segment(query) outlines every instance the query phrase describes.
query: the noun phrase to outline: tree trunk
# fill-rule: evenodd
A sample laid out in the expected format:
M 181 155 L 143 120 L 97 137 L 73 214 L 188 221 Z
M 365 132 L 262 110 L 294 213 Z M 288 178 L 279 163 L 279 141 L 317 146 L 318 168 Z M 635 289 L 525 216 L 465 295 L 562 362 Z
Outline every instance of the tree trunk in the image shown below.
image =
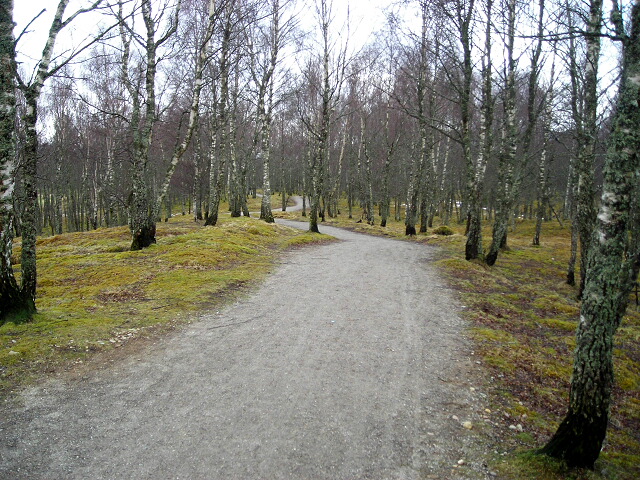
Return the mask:
M 419 160 L 412 162 L 410 177 L 406 200 L 405 223 L 405 235 L 410 236 L 416 235 L 416 227 L 415 229 L 418 206 L 418 199 L 419 185 L 422 174 L 422 168 L 423 162 Z M 422 159 L 422 147 L 420 150 L 420 156 Z
M 640 169 L 640 111 L 638 104 L 640 87 L 640 0 L 635 0 L 631 14 L 631 33 L 625 37 L 621 13 L 614 6 L 616 32 L 623 40 L 623 65 L 613 127 L 605 164 L 602 200 L 588 256 L 588 267 L 578 329 L 568 413 L 555 434 L 540 452 L 566 461 L 569 466 L 592 468 L 601 450 L 606 433 L 613 380 L 613 337 L 624 315 L 632 287 L 635 283 L 640 265 L 640 252 L 638 248 L 638 232 L 632 229 L 631 215 L 634 196 L 637 192 L 637 176 Z
M 273 102 L 273 79 L 280 47 L 280 5 L 279 0 L 272 0 L 271 24 L 269 44 L 270 49 L 268 66 L 264 71 L 259 83 L 259 89 L 257 115 L 257 122 L 259 130 L 257 144 L 257 156 L 258 161 L 262 160 L 263 172 L 263 195 L 261 203 L 260 219 L 268 223 L 273 223 L 274 219 L 271 207 L 270 156 L 270 144 Z M 283 184 L 285 183 L 283 174 Z
M 506 5 L 508 18 L 507 23 L 507 75 L 505 89 L 504 124 L 504 141 L 500 158 L 500 165 L 498 175 L 498 195 L 491 244 L 485 259 L 487 265 L 491 266 L 495 264 L 499 250 L 505 246 L 509 220 L 513 210 L 513 205 L 511 201 L 514 197 L 514 171 L 517 149 L 517 139 L 518 133 L 516 123 L 516 87 L 515 80 L 516 68 L 514 56 L 514 50 L 516 15 L 516 0 L 509 0 Z
M 510 0 L 506 3 L 507 13 L 507 75 L 505 88 L 504 139 L 498 175 L 498 194 L 491 246 L 485 259 L 487 264 L 491 266 L 496 262 L 499 251 L 506 248 L 509 220 L 515 221 L 513 213 L 516 206 L 521 186 L 529 157 L 529 152 L 540 111 L 537 101 L 538 93 L 538 82 L 540 70 L 539 64 L 544 34 L 544 24 L 545 0 L 539 0 L 538 28 L 537 43 L 531 57 L 531 62 L 528 83 L 528 122 L 523 134 L 519 135 L 516 123 L 516 62 L 514 56 L 515 26 L 517 22 L 517 0 Z M 520 137 L 522 154 L 517 157 L 518 141 Z
M 220 80 L 220 96 L 218 101 L 217 114 L 215 118 L 210 155 L 210 191 L 209 214 L 204 225 L 213 226 L 217 224 L 219 213 L 219 205 L 225 185 L 227 138 L 229 134 L 228 109 L 229 102 L 230 44 L 232 33 L 232 17 L 230 8 L 233 4 L 228 2 L 228 8 L 226 9 L 219 63 Z M 220 149 L 216 152 L 216 137 L 218 128 L 220 132 Z M 215 167 L 217 157 L 217 171 Z
M 229 116 L 229 127 L 228 144 L 226 150 L 229 155 L 230 166 L 229 193 L 229 206 L 231 217 L 240 217 L 242 213 L 242 197 L 246 194 L 242 188 L 242 167 L 238 158 L 236 146 L 237 146 L 237 124 L 239 88 L 239 73 L 236 67 L 234 70 L 234 87 L 232 90 L 232 110 Z
M 548 184 L 548 166 L 547 151 L 550 138 L 549 138 L 552 126 L 554 91 L 555 69 L 555 63 L 552 65 L 549 85 L 544 103 L 543 134 L 543 147 L 541 152 L 539 161 L 537 199 L 538 206 L 536 214 L 536 226 L 533 241 L 533 245 L 540 246 L 540 241 L 541 229 L 546 207 L 549 203 Z M 530 212 L 534 209 L 532 203 Z
M 36 180 L 37 176 L 37 165 L 38 141 L 36 128 L 38 113 L 38 100 L 46 78 L 50 75 L 49 68 L 56 37 L 64 25 L 62 19 L 69 0 L 61 0 L 58 4 L 54 18 L 50 28 L 46 44 L 42 54 L 35 78 L 31 85 L 24 85 L 21 81 L 21 87 L 25 96 L 26 110 L 23 119 L 25 134 L 24 158 L 22 167 L 23 177 L 24 203 L 21 222 L 22 238 L 21 269 L 22 274 L 21 287 L 23 294 L 29 297 L 31 303 L 35 304 L 37 276 L 36 271 L 36 244 L 38 213 Z
M 541 229 L 545 211 L 546 204 L 548 200 L 547 189 L 547 179 L 546 156 L 546 150 L 542 150 L 541 155 L 539 169 L 537 208 L 536 217 L 536 223 L 533 241 L 532 244 L 535 246 L 540 246 L 540 241 Z
M 482 59 L 483 67 L 482 76 L 483 80 L 480 137 L 480 145 L 482 146 L 475 164 L 469 162 L 471 169 L 467 172 L 468 192 L 468 214 L 467 237 L 465 248 L 465 256 L 466 260 L 476 259 L 483 254 L 482 237 L 482 209 L 481 200 L 484 187 L 484 178 L 489 157 L 492 151 L 493 141 L 492 127 L 493 123 L 492 67 L 491 56 L 491 23 L 487 22 L 485 34 L 485 48 Z M 486 6 L 487 16 L 491 19 L 493 0 L 487 0 Z
M 35 305 L 32 295 L 24 293 L 18 285 L 14 276 L 11 258 L 13 245 L 13 200 L 14 182 L 13 173 L 15 154 L 15 138 L 14 133 L 15 127 L 16 101 L 14 81 L 15 63 L 15 47 L 13 33 L 13 0 L 0 0 L 0 107 L 0 165 L 0 325 L 9 320 L 15 321 L 29 318 L 35 311 Z
M 576 205 L 576 218 L 580 243 L 580 284 L 579 291 L 581 295 L 586 283 L 588 253 L 592 234 L 596 220 L 594 176 L 594 170 L 595 150 L 598 132 L 597 112 L 598 102 L 598 67 L 601 45 L 600 35 L 602 24 L 602 16 L 603 0 L 590 0 L 590 11 L 585 39 L 587 50 L 584 75 L 584 90 L 583 95 L 584 109 L 581 117 L 577 107 L 573 108 L 578 128 L 578 154 L 576 160 L 577 186 Z M 572 82 L 577 82 L 578 73 L 576 64 L 571 66 Z
M 427 123 L 425 103 L 425 98 L 427 91 L 427 83 L 428 23 L 429 13 L 426 3 L 421 3 L 421 9 L 422 21 L 420 43 L 420 56 L 416 88 L 418 113 L 414 116 L 417 120 L 420 137 L 420 144 L 417 162 L 413 154 L 411 158 L 409 186 L 408 185 L 405 224 L 405 235 L 415 235 L 417 217 L 419 206 L 422 213 L 425 209 L 417 202 L 425 196 L 420 194 L 424 185 L 424 171 L 427 153 Z M 421 224 L 426 232 L 426 219 L 423 214 L 423 220 Z
M 392 160 L 393 146 L 388 146 L 388 148 L 382 174 L 382 185 L 380 213 L 381 219 L 380 226 L 386 227 L 387 221 L 390 214 L 390 206 L 389 183 L 389 178 L 391 162 Z
M 187 130 L 182 141 L 175 147 L 162 185 L 156 202 L 159 207 L 167 195 L 171 180 L 179 161 L 187 150 L 198 124 L 199 116 L 199 109 L 201 92 L 204 84 L 203 73 L 205 65 L 209 56 L 209 46 L 211 38 L 214 32 L 216 13 L 216 4 L 215 0 L 209 0 L 208 13 L 208 23 L 205 35 L 203 40 L 200 44 L 198 50 L 194 78 L 194 83 L 188 121 Z M 196 165 L 200 159 L 196 158 Z M 198 178 L 196 174 L 196 182 Z M 200 194 L 200 187 L 198 191 Z
M 35 301 L 37 276 L 36 269 L 36 242 L 37 232 L 36 228 L 37 216 L 37 191 L 36 187 L 37 169 L 37 151 L 38 143 L 36 127 L 37 123 L 37 97 L 33 92 L 27 91 L 27 111 L 23 119 L 25 130 L 25 138 L 24 157 L 22 166 L 24 198 L 24 204 L 21 219 L 22 241 L 21 264 L 21 289 L 25 295 L 29 295 L 34 303 Z

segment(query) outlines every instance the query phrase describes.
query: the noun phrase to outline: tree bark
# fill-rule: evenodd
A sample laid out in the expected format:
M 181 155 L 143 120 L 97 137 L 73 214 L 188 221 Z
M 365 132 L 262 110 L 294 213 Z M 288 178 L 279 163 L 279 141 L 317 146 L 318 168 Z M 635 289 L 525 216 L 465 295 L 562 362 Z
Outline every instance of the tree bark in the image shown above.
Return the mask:
M 427 2 L 420 2 L 422 22 L 419 49 L 420 57 L 416 82 L 417 108 L 416 118 L 420 136 L 419 152 L 416 159 L 414 154 L 411 158 L 409 181 L 406 200 L 405 235 L 409 236 L 416 235 L 416 225 L 421 191 L 424 184 L 424 171 L 428 148 L 427 137 L 428 121 L 426 117 L 426 99 L 427 87 L 428 21 L 429 15 Z M 426 207 L 420 209 L 425 211 Z M 426 221 L 425 226 L 424 230 L 426 231 Z
M 15 43 L 13 33 L 13 0 L 0 0 L 0 325 L 9 320 L 15 321 L 29 318 L 36 311 L 33 296 L 22 291 L 15 280 L 11 258 L 13 245 L 13 207 L 15 144 L 15 132 L 16 100 L 14 79 L 15 71 Z
M 213 226 L 217 224 L 219 213 L 219 204 L 225 187 L 226 159 L 226 150 L 229 125 L 228 116 L 230 60 L 231 37 L 233 32 L 232 10 L 233 2 L 229 2 L 225 10 L 225 16 L 219 62 L 220 82 L 220 93 L 215 120 L 215 126 L 210 153 L 210 193 L 209 214 L 204 225 Z M 216 137 L 218 128 L 220 137 L 220 149 L 216 150 Z M 217 159 L 217 170 L 215 164 Z
M 145 77 L 145 84 L 146 104 L 144 117 L 141 111 L 142 107 L 140 94 L 128 75 L 131 37 L 127 38 L 125 32 L 124 20 L 120 10 L 121 22 L 121 36 L 124 46 L 122 73 L 122 78 L 133 100 L 133 109 L 131 125 L 133 141 L 132 176 L 132 189 L 129 205 L 129 226 L 132 237 L 131 250 L 138 250 L 146 248 L 155 243 L 157 209 L 150 188 L 147 183 L 147 171 L 149 151 L 153 135 L 153 127 L 157 119 L 155 86 L 157 67 L 157 61 L 156 56 L 158 47 L 172 35 L 177 30 L 177 16 L 171 29 L 159 40 L 155 41 L 156 27 L 150 0 L 144 0 L 141 5 L 142 15 L 146 30 L 145 45 L 146 64 Z M 180 7 L 180 0 L 176 9 Z
M 487 264 L 491 266 L 495 264 L 500 250 L 506 248 L 509 220 L 516 221 L 513 215 L 516 205 L 529 156 L 530 147 L 539 116 L 540 110 L 536 100 L 538 95 L 538 83 L 540 71 L 540 60 L 544 35 L 544 24 L 545 0 L 539 0 L 539 10 L 537 26 L 537 42 L 531 56 L 531 60 L 528 83 L 528 98 L 527 102 L 528 116 L 528 122 L 523 134 L 519 135 L 516 123 L 516 66 L 514 54 L 515 26 L 517 22 L 516 12 L 518 5 L 515 0 L 506 1 L 507 14 L 507 37 L 506 41 L 507 57 L 507 75 L 505 89 L 504 128 L 504 140 L 500 157 L 500 165 L 498 173 L 498 195 L 492 235 L 492 242 L 485 258 Z M 518 159 L 517 154 L 519 138 L 520 140 L 522 153 Z
M 540 246 L 541 229 L 546 207 L 549 203 L 548 184 L 548 146 L 550 142 L 550 137 L 552 125 L 554 94 L 555 66 L 554 62 L 551 69 L 549 85 L 546 92 L 543 109 L 544 113 L 543 122 L 543 145 L 539 160 L 537 198 L 536 224 L 534 236 L 532 244 L 536 246 Z M 533 209 L 533 204 L 530 208 Z
M 483 55 L 483 66 L 482 77 L 483 81 L 482 96 L 480 142 L 481 148 L 475 164 L 469 163 L 473 168 L 468 171 L 468 214 L 467 237 L 465 248 L 465 260 L 474 260 L 483 254 L 482 237 L 482 208 L 481 201 L 484 184 L 484 178 L 489 157 L 491 153 L 493 144 L 493 136 L 492 131 L 493 117 L 492 73 L 491 50 L 491 22 L 487 22 L 485 33 L 485 45 Z M 487 18 L 491 18 L 493 0 L 487 0 L 486 5 Z
M 186 132 L 182 141 L 175 148 L 156 202 L 157 206 L 156 208 L 160 208 L 167 194 L 171 180 L 179 161 L 187 150 L 198 124 L 199 116 L 200 97 L 204 83 L 203 74 L 205 66 L 209 56 L 209 47 L 211 38 L 214 32 L 216 9 L 216 0 L 209 0 L 208 11 L 208 22 L 204 38 L 199 46 L 196 63 L 194 81 L 194 85 L 189 113 L 189 118 Z
M 631 289 L 637 278 L 640 261 L 637 238 L 638 232 L 631 229 L 632 202 L 637 191 L 637 177 L 640 170 L 640 110 L 639 106 L 640 82 L 640 0 L 635 0 L 631 11 L 631 30 L 629 36 L 624 35 L 622 16 L 614 3 L 613 19 L 618 37 L 623 39 L 623 65 L 613 128 L 605 164 L 603 193 L 589 252 L 585 285 L 578 329 L 568 413 L 555 434 L 540 452 L 566 461 L 569 466 L 592 468 L 599 455 L 606 433 L 613 380 L 613 338 L 626 309 Z
M 601 43 L 600 34 L 602 26 L 602 18 L 603 0 L 591 0 L 585 40 L 587 47 L 587 55 L 584 76 L 584 109 L 582 123 L 582 127 L 578 129 L 578 152 L 576 166 L 576 171 L 578 176 L 576 204 L 576 216 L 580 245 L 580 282 L 579 291 L 581 295 L 586 283 L 588 253 L 592 234 L 596 220 L 594 174 L 595 150 L 598 131 L 597 113 L 598 99 L 598 66 L 600 57 Z
M 260 218 L 269 224 L 274 222 L 271 204 L 271 181 L 270 177 L 271 137 L 274 74 L 276 69 L 280 45 L 280 5 L 279 0 L 273 0 L 272 5 L 271 20 L 269 40 L 269 61 L 268 66 L 263 72 L 259 80 L 255 73 L 254 77 L 258 84 L 257 120 L 258 130 L 256 145 L 257 152 L 256 159 L 263 164 L 263 194 L 261 202 Z M 283 190 L 283 198 L 286 196 Z

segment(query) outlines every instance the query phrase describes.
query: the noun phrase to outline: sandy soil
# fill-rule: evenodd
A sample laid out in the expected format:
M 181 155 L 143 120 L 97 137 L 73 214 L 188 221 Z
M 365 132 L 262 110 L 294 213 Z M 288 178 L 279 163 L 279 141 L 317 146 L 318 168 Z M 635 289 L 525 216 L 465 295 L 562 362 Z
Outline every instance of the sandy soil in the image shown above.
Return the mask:
M 23 479 L 354 479 L 485 478 L 487 474 L 477 434 L 461 425 L 468 420 L 476 424 L 482 401 L 480 390 L 483 372 L 471 356 L 456 302 L 431 265 L 433 250 L 423 245 L 367 236 L 326 227 L 320 230 L 340 238 L 341 242 L 291 252 L 257 290 L 228 308 L 202 316 L 190 326 L 104 368 L 92 370 L 81 376 L 53 380 L 24 392 L 18 401 L 0 406 L 0 478 Z M 278 220 L 281 225 L 306 226 Z

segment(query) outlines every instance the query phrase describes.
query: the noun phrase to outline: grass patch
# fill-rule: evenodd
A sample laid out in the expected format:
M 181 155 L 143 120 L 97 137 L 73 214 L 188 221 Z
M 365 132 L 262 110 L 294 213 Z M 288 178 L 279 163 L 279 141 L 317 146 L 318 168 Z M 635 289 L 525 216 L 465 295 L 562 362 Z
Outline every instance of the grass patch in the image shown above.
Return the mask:
M 494 459 L 499 478 L 516 479 L 596 479 L 613 478 L 623 480 L 640 479 L 640 395 L 639 377 L 640 353 L 640 311 L 631 304 L 616 337 L 614 357 L 616 381 L 612 400 L 611 421 L 605 445 L 594 472 L 569 471 L 562 464 L 527 453 L 542 446 L 553 433 L 566 412 L 579 308 L 575 290 L 564 282 L 569 255 L 570 235 L 568 227 L 562 229 L 555 223 L 544 223 L 541 247 L 533 247 L 530 242 L 535 222 L 520 222 L 515 231 L 510 232 L 509 240 L 510 250 L 501 253 L 495 266 L 490 269 L 464 260 L 464 236 L 453 242 L 438 242 L 442 259 L 438 263 L 466 306 L 464 315 L 471 321 L 476 350 L 490 370 L 492 400 L 495 409 L 511 415 L 501 419 L 501 449 L 509 453 Z M 526 435 L 504 428 L 515 421 L 523 425 Z M 485 227 L 484 237 L 488 243 L 490 231 Z M 511 395 L 502 395 L 507 390 Z
M 443 226 L 436 227 L 433 231 L 432 233 L 436 235 L 442 235 L 447 236 L 455 234 L 454 230 L 449 227 L 445 225 L 441 225 Z
M 280 253 L 289 248 L 331 240 L 328 236 L 311 234 L 295 229 L 246 218 L 222 218 L 217 227 L 203 227 L 191 221 L 189 217 L 179 215 L 157 225 L 157 244 L 138 252 L 129 252 L 130 236 L 128 227 L 104 228 L 89 232 L 71 233 L 38 239 L 38 312 L 30 322 L 19 324 L 9 322 L 0 326 L 0 395 L 5 395 L 43 376 L 85 361 L 91 354 L 120 347 L 137 338 L 148 336 L 186 321 L 199 311 L 220 306 L 270 271 Z M 13 255 L 19 259 L 20 250 L 18 242 Z

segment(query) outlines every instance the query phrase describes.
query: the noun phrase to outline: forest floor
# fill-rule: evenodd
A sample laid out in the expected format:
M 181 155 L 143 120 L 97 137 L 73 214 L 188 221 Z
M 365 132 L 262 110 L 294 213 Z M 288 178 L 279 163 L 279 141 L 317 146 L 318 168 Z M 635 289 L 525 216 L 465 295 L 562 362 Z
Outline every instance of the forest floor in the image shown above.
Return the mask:
M 359 221 L 360 209 L 354 209 L 354 218 L 348 218 L 346 204 L 340 203 L 342 213 L 319 224 L 322 233 L 327 225 L 337 226 L 358 232 L 437 246 L 437 259 L 434 263 L 463 307 L 461 315 L 467 322 L 473 353 L 487 370 L 487 383 L 481 387 L 489 398 L 481 429 L 488 443 L 496 446 L 487 462 L 500 478 L 547 480 L 598 480 L 603 479 L 630 480 L 640 478 L 640 310 L 637 291 L 632 293 L 626 315 L 615 337 L 614 362 L 615 378 L 609 427 L 603 449 L 594 471 L 569 469 L 563 464 L 532 453 L 549 439 L 566 412 L 576 330 L 580 305 L 575 288 L 566 284 L 566 271 L 569 257 L 570 225 L 565 222 L 561 225 L 555 219 L 543 222 L 541 246 L 531 245 L 536 220 L 518 219 L 509 231 L 509 248 L 501 253 L 495 266 L 489 267 L 480 260 L 469 262 L 464 259 L 464 225 L 453 221 L 441 232 L 439 219 L 424 233 L 411 237 L 404 236 L 404 222 L 390 219 L 387 227 L 374 226 Z M 486 250 L 491 239 L 491 221 L 484 224 L 483 235 Z M 298 212 L 278 213 L 280 218 L 303 220 Z
M 127 355 L 116 349 L 65 374 L 26 389 L 0 406 L 0 478 L 192 478 L 373 478 L 424 479 L 491 478 L 496 475 L 485 463 L 488 446 L 476 432 L 486 408 L 485 369 L 472 353 L 464 322 L 458 314 L 459 306 L 433 265 L 436 250 L 427 246 L 323 228 L 341 241 L 289 252 L 258 289 L 229 307 L 205 313 L 184 328 L 129 349 Z
M 462 225 L 451 224 L 453 236 L 434 235 L 435 229 L 405 241 L 403 222 L 390 221 L 385 229 L 341 216 L 320 224 L 320 230 L 343 240 L 327 245 L 327 236 L 294 235 L 286 220 L 301 220 L 299 197 L 285 213 L 274 208 L 277 226 L 253 220 L 224 220 L 219 228 L 205 229 L 179 217 L 159 226 L 159 244 L 138 255 L 126 251 L 127 229 L 112 229 L 50 237 L 38 241 L 43 260 L 40 311 L 34 324 L 0 326 L 0 394 L 13 390 L 0 407 L 0 478 L 460 478 L 618 480 L 638 479 L 640 461 L 640 310 L 633 304 L 616 336 L 616 377 L 609 434 L 595 471 L 569 471 L 561 465 L 530 454 L 550 437 L 566 408 L 574 335 L 579 308 L 574 289 L 563 282 L 568 254 L 568 227 L 545 221 L 541 247 L 531 247 L 532 222 L 520 220 L 509 236 L 510 249 L 502 253 L 494 267 L 464 260 Z M 319 245 L 282 254 L 282 248 L 320 241 Z M 254 285 L 255 277 L 268 279 L 256 290 L 242 285 Z M 131 279 L 131 265 L 147 269 Z M 396 240 L 359 235 L 329 225 Z M 34 381 L 39 371 L 51 379 Z M 273 259 L 281 257 L 280 266 L 273 271 Z M 95 284 L 80 286 L 87 278 Z M 303 223 L 289 224 L 306 230 Z

